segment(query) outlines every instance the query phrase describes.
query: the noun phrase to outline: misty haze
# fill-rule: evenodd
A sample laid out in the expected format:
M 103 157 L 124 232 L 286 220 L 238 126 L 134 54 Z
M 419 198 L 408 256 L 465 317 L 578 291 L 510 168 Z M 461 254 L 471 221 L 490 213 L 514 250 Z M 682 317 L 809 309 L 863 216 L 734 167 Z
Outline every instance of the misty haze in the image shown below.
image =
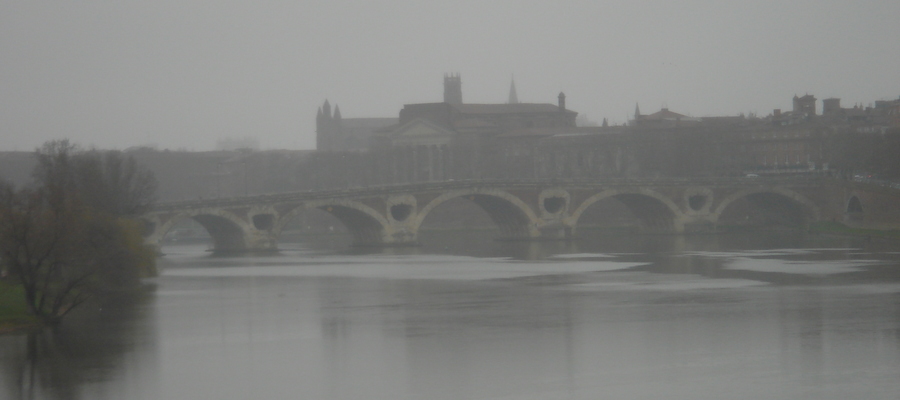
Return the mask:
M 733 3 L 699 2 L 457 2 L 438 5 L 406 1 L 347 4 L 336 2 L 267 3 L 166 1 L 132 4 L 35 2 L 0 5 L 0 377 L 0 398 L 31 399 L 600 399 L 896 399 L 900 388 L 900 104 L 898 2 Z

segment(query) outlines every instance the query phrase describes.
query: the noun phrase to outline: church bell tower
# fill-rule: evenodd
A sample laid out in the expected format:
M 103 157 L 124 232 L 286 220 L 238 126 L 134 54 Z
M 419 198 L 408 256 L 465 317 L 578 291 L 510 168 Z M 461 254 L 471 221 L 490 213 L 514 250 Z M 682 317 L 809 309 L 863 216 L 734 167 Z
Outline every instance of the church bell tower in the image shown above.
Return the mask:
M 458 74 L 445 74 L 444 79 L 444 102 L 449 104 L 458 105 L 462 104 L 462 96 L 460 75 Z

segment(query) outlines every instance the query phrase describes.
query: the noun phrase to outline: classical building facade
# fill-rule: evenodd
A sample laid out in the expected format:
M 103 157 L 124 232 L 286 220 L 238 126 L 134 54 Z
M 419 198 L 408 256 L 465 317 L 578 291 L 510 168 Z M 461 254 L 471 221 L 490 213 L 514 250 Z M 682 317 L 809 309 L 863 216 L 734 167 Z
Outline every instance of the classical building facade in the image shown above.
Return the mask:
M 444 102 L 407 104 L 400 110 L 398 118 L 343 118 L 338 107 L 333 112 L 327 99 L 317 114 L 317 150 L 342 151 L 365 150 L 381 154 L 376 169 L 388 176 L 387 183 L 449 179 L 453 176 L 464 178 L 480 178 L 496 167 L 497 159 L 493 156 L 501 150 L 498 146 L 509 143 L 508 139 L 529 131 L 539 130 L 546 135 L 574 129 L 577 113 L 566 108 L 565 94 L 559 93 L 556 104 L 519 102 L 513 82 L 510 87 L 509 102 L 504 104 L 469 104 L 463 102 L 461 77 L 457 73 L 444 76 Z

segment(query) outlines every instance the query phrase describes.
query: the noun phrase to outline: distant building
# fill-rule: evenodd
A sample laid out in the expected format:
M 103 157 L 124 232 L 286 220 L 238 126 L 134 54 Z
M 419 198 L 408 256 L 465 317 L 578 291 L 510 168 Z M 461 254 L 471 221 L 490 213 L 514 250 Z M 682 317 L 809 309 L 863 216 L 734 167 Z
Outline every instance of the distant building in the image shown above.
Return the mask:
M 816 110 L 816 98 L 808 93 L 801 97 L 794 96 L 792 101 L 793 105 L 792 111 L 783 113 L 781 109 L 774 109 L 771 122 L 773 126 L 787 126 L 806 123 L 815 119 L 817 115 Z M 834 104 L 834 99 L 829 99 L 828 106 L 833 108 Z
M 537 103 L 522 103 L 518 101 L 514 82 L 510 88 L 509 101 L 504 104 L 470 104 L 462 103 L 461 82 L 459 75 L 448 75 L 444 81 L 444 103 L 422 103 L 405 105 L 399 114 L 399 125 L 393 129 L 380 131 L 380 135 L 385 145 L 401 145 L 412 136 L 424 134 L 416 128 L 424 123 L 437 128 L 434 132 L 444 136 L 469 134 L 495 136 L 523 128 L 551 128 L 574 127 L 577 113 L 566 109 L 564 93 L 559 94 L 557 104 Z M 414 135 L 410 129 L 416 130 Z
M 866 107 L 857 104 L 850 108 L 841 108 L 840 98 L 829 98 L 823 100 L 823 110 L 821 118 L 823 122 L 831 126 L 849 126 L 861 131 L 883 131 L 889 128 L 900 127 L 900 99 L 894 100 L 881 100 L 875 101 L 874 106 Z
M 397 118 L 343 118 L 337 105 L 332 115 L 330 103 L 326 100 L 322 106 L 318 109 L 316 121 L 316 146 L 318 150 L 327 151 L 351 151 L 366 150 L 372 147 L 374 134 L 379 130 L 397 124 Z
M 661 127 L 689 126 L 698 124 L 701 120 L 697 118 L 690 117 L 685 115 L 670 111 L 669 109 L 664 107 L 658 112 L 646 115 L 641 114 L 639 108 L 637 105 L 633 122 L 634 126 L 648 127 L 652 126 Z
M 381 151 L 390 153 L 391 171 L 398 171 L 403 181 L 414 181 L 440 179 L 450 176 L 469 178 L 485 177 L 492 171 L 503 169 L 502 161 L 498 156 L 508 137 L 523 131 L 540 131 L 540 137 L 575 128 L 577 113 L 566 108 L 565 94 L 559 93 L 556 104 L 542 103 L 523 103 L 519 101 L 514 82 L 511 82 L 508 102 L 504 104 L 468 104 L 462 102 L 461 79 L 458 74 L 444 76 L 444 102 L 408 104 L 400 111 L 398 125 L 381 130 L 377 134 L 376 147 Z
M 216 149 L 220 151 L 252 150 L 259 150 L 260 144 L 259 140 L 255 138 L 247 137 L 245 138 L 229 138 L 219 139 L 217 142 Z
M 841 111 L 840 102 L 840 98 L 828 98 L 823 100 L 823 116 L 832 115 Z
M 795 95 L 793 99 L 793 112 L 797 114 L 804 114 L 807 116 L 813 117 L 816 116 L 816 99 L 813 95 L 805 94 L 802 98 Z
M 444 80 L 444 103 L 458 105 L 463 103 L 462 98 L 461 79 L 459 74 L 451 74 L 449 75 L 445 75 Z
M 892 127 L 900 127 L 900 98 L 895 100 L 883 101 L 875 101 L 875 106 L 873 110 L 874 113 L 879 116 L 883 123 Z
M 506 103 L 470 104 L 463 102 L 461 77 L 457 74 L 444 75 L 444 102 L 405 104 L 396 118 L 343 119 L 336 106 L 333 114 L 327 100 L 320 109 L 317 121 L 319 150 L 368 150 L 357 154 L 322 154 L 322 167 L 315 170 L 319 182 L 357 182 L 361 184 L 387 184 L 456 179 L 518 179 L 689 176 L 742 176 L 748 173 L 768 174 L 833 173 L 837 160 L 836 136 L 851 133 L 882 135 L 893 127 L 900 127 L 900 100 L 878 101 L 869 107 L 842 108 L 839 98 L 824 98 L 821 116 L 816 112 L 817 100 L 813 95 L 793 96 L 792 109 L 786 112 L 777 109 L 770 115 L 694 117 L 672 111 L 664 107 L 655 113 L 643 114 L 636 103 L 634 117 L 627 126 L 611 126 L 604 117 L 602 126 L 576 125 L 578 114 L 566 107 L 566 95 L 560 92 L 555 103 L 520 103 L 514 80 L 510 82 Z

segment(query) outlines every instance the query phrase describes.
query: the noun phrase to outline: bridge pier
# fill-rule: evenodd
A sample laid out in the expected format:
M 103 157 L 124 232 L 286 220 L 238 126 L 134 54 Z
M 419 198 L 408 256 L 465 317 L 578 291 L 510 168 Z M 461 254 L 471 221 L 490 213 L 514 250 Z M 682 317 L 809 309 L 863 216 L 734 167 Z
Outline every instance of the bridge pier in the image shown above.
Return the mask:
M 381 220 L 381 227 L 380 242 L 374 244 L 381 246 L 413 246 L 418 245 L 418 228 L 416 216 L 419 212 L 418 208 L 417 199 L 411 195 L 394 195 L 386 197 L 383 214 L 385 216 Z
M 419 245 L 417 233 L 406 226 L 398 224 L 392 224 L 386 227 L 385 227 L 381 234 L 381 239 L 379 242 L 369 243 L 354 243 L 354 245 L 369 246 L 414 246 Z
M 540 226 L 537 230 L 538 236 L 527 237 L 528 240 L 570 240 L 574 238 L 574 228 L 567 225 L 560 221 L 550 221 Z
M 261 231 L 255 229 L 244 233 L 244 244 L 243 248 L 231 249 L 215 249 L 216 252 L 242 252 L 246 253 L 261 252 L 273 252 L 278 250 L 278 238 L 274 236 L 271 232 Z
M 692 221 L 683 224 L 682 232 L 678 233 L 715 233 L 717 230 L 717 224 L 707 221 Z

